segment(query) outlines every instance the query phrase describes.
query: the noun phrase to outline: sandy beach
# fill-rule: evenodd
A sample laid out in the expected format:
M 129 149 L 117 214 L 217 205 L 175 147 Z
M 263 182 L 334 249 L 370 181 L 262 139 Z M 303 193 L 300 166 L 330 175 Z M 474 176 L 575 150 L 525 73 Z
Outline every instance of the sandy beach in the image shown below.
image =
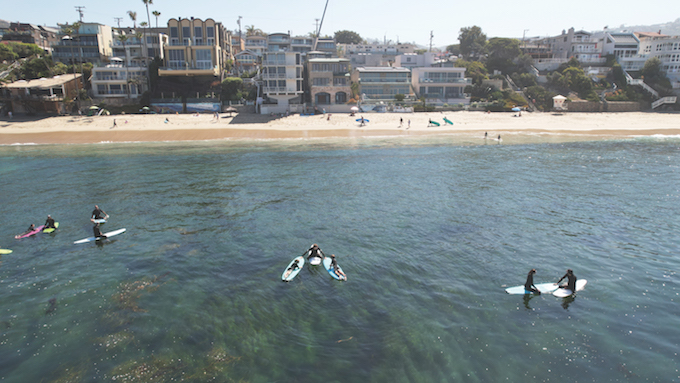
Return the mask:
M 0 145 L 27 144 L 56 144 L 114 142 L 140 142 L 239 139 L 324 138 L 457 134 L 481 136 L 487 131 L 490 137 L 512 134 L 531 134 L 576 135 L 597 138 L 661 135 L 680 135 L 680 114 L 632 112 L 626 113 L 524 113 L 520 116 L 515 113 L 490 113 L 461 111 L 441 113 L 375 113 L 362 115 L 369 120 L 363 127 L 356 121 L 361 115 L 335 114 L 328 115 L 274 117 L 249 114 L 237 114 L 232 117 L 224 112 L 217 121 L 211 114 L 191 115 L 127 115 L 84 117 L 69 116 L 55 117 L 30 117 L 16 116 L 11 121 L 5 117 L 0 120 Z M 429 120 L 439 122 L 439 126 L 429 125 Z M 453 125 L 444 123 L 445 116 Z

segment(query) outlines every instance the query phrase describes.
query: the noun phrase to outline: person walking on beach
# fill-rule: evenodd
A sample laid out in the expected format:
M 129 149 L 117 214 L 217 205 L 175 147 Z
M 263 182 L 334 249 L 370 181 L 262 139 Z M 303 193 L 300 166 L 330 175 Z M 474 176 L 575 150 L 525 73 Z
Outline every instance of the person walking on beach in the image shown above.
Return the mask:
M 403 118 L 400 117 L 400 125 L 398 126 L 402 127 L 403 125 Z
M 411 124 L 411 122 L 409 118 L 408 123 L 407 129 L 409 129 Z
M 488 139 L 488 132 L 485 132 L 484 138 L 485 140 Z
M 534 284 L 533 280 L 533 276 L 536 272 L 536 269 L 531 269 L 529 272 L 524 286 L 526 291 L 530 291 L 540 295 L 541 293 L 536 287 Z
M 113 119 L 113 124 L 112 128 L 115 128 L 117 126 L 116 119 Z

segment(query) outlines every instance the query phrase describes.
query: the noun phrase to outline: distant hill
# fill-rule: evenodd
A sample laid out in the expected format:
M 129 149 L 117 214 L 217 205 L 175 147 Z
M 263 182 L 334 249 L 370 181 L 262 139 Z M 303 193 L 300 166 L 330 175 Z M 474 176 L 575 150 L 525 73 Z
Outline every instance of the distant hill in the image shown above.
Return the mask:
M 621 32 L 625 31 L 630 32 L 659 32 L 662 34 L 675 36 L 680 34 L 680 17 L 674 21 L 665 23 L 649 25 L 640 25 L 630 26 L 622 25 L 618 27 L 612 28 L 607 29 L 612 32 Z

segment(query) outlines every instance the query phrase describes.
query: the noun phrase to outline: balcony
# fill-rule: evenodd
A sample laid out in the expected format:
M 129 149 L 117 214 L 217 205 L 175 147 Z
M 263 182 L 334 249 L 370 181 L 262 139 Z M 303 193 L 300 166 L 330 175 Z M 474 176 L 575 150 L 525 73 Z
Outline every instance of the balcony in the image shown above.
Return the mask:
M 422 84 L 460 84 L 471 85 L 472 81 L 472 80 L 468 78 L 448 79 L 437 79 L 423 78 L 419 78 L 419 83 Z

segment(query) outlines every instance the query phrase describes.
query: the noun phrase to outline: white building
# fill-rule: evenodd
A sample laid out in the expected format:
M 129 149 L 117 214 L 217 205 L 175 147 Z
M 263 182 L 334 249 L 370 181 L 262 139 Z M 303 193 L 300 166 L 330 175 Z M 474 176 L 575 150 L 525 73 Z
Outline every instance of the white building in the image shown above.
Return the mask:
M 97 67 L 93 67 L 91 81 L 93 98 L 106 99 L 106 103 L 110 103 L 124 104 L 126 99 L 135 99 L 140 97 L 148 88 L 148 68 L 144 66 L 126 66 L 122 59 L 112 59 L 111 63 L 105 66 Z
M 303 65 L 300 52 L 281 51 L 275 52 L 264 52 L 262 60 L 262 91 L 263 101 L 269 101 L 269 103 L 260 102 L 261 106 L 261 114 L 296 112 L 300 111 L 302 102 L 303 88 Z
M 465 94 L 464 90 L 466 86 L 471 85 L 471 79 L 465 78 L 465 68 L 451 67 L 417 67 L 411 69 L 411 84 L 416 93 L 417 98 L 425 98 L 427 103 L 436 104 L 469 104 L 469 99 Z

